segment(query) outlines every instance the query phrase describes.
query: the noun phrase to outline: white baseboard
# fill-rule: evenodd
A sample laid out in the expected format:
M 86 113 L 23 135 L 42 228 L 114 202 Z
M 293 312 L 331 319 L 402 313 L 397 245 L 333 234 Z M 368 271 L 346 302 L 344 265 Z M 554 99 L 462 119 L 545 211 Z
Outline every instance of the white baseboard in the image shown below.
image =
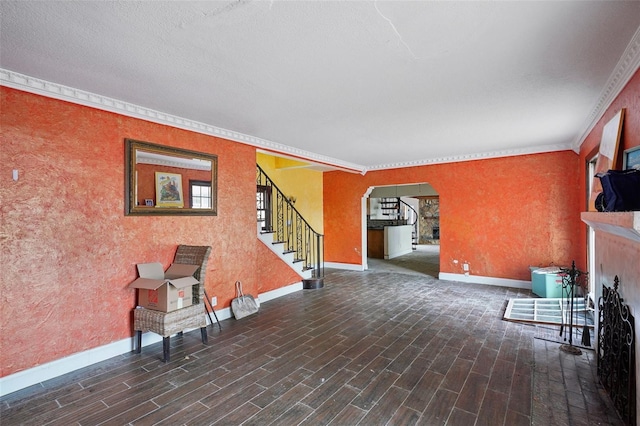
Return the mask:
M 0 397 L 28 387 L 91 365 L 134 350 L 134 337 L 130 337 L 95 348 L 81 352 L 44 364 L 25 370 L 0 378 Z M 294 284 L 263 293 L 258 296 L 259 302 L 266 302 L 303 289 L 302 281 Z M 149 332 L 142 335 L 142 347 L 162 341 L 162 336 Z M 217 318 L 221 321 L 233 317 L 229 307 L 215 311 Z M 211 313 L 214 322 L 216 317 Z M 208 315 L 206 323 L 210 323 Z
M 127 338 L 112 343 L 78 353 L 44 364 L 0 378 L 0 397 L 11 393 L 73 371 L 116 356 L 133 351 L 133 338 Z M 155 339 L 146 332 L 143 336 L 143 345 L 147 345 L 162 340 L 161 336 L 155 335 L 158 339 Z
M 391 255 L 385 254 L 384 256 L 385 260 L 389 260 L 408 254 L 413 252 L 413 250 L 412 248 L 408 248 L 408 249 L 394 253 Z
M 438 279 L 445 281 L 454 281 L 468 283 L 480 284 L 516 288 L 532 290 L 532 286 L 531 281 L 518 280 L 470 275 L 449 273 L 440 272 Z
M 365 270 L 363 266 L 359 264 L 336 263 L 334 263 L 336 262 L 325 262 L 325 268 L 330 268 L 348 270 L 359 271 L 363 271 Z
M 259 294 L 258 298 L 260 302 L 266 302 L 286 295 L 298 291 L 303 290 L 303 286 L 302 282 L 298 282 L 293 284 L 263 293 Z

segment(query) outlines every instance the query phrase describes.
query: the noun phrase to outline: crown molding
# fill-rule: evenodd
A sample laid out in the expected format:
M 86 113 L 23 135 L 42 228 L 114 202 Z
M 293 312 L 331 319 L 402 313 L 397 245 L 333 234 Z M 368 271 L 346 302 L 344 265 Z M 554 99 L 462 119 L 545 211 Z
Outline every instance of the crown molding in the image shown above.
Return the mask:
M 253 146 L 270 153 L 281 154 L 320 165 L 323 170 L 327 170 L 323 166 L 334 169 L 365 174 L 370 171 L 458 162 L 568 150 L 578 152 L 582 143 L 604 113 L 638 69 L 640 65 L 640 27 L 639 27 L 608 80 L 606 86 L 589 116 L 585 121 L 584 130 L 572 143 L 541 146 L 442 157 L 376 165 L 368 167 L 347 162 L 253 136 L 161 112 L 130 103 L 40 79 L 0 68 L 0 85 L 40 95 L 165 125 L 225 139 Z
M 471 161 L 505 157 L 544 153 L 571 150 L 571 144 L 558 144 L 530 147 L 515 149 L 502 150 L 480 153 L 476 153 L 452 156 L 440 157 L 411 161 L 383 164 L 366 168 L 368 171 L 381 170 L 421 166 L 448 163 Z
M 225 139 L 263 149 L 270 152 L 286 154 L 302 160 L 329 166 L 341 170 L 352 172 L 365 173 L 365 168 L 360 165 L 350 163 L 253 136 L 184 118 L 161 112 L 127 102 L 122 101 L 29 76 L 5 69 L 0 68 L 0 85 L 44 96 L 131 117 L 169 126 Z
M 167 155 L 151 153 L 140 150 L 136 151 L 136 164 L 144 164 L 164 166 L 174 167 L 186 169 L 205 171 L 211 171 L 211 161 L 191 158 L 173 157 Z
M 578 153 L 583 142 L 604 114 L 608 108 L 640 67 L 640 28 L 639 26 L 609 78 L 605 87 L 591 113 L 585 122 L 584 131 L 573 141 L 572 146 L 573 150 Z
M 384 164 L 367 167 L 366 171 L 380 170 L 446 163 L 468 161 L 502 157 L 542 153 L 569 150 L 579 153 L 581 145 L 608 108 L 640 67 L 640 26 L 632 38 L 625 51 L 609 78 L 605 87 L 591 113 L 585 122 L 583 131 L 572 143 L 541 146 L 512 150 L 507 150 L 437 158 L 395 163 Z

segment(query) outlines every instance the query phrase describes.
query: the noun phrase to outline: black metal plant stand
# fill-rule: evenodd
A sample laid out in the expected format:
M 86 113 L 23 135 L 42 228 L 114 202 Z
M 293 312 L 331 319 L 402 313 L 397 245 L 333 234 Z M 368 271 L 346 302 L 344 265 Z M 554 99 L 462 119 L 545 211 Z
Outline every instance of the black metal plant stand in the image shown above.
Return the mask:
M 576 287 L 582 288 L 582 296 L 586 295 L 586 286 L 588 273 L 578 270 L 575 266 L 574 260 L 570 269 L 566 268 L 560 268 L 562 279 L 562 284 L 563 288 L 562 295 L 563 300 L 566 296 L 567 301 L 562 300 L 562 307 L 566 306 L 568 313 L 569 311 L 568 329 L 567 331 L 564 319 L 560 329 L 561 336 L 564 331 L 564 340 L 567 341 L 567 332 L 568 330 L 568 344 L 563 344 L 560 349 L 564 352 L 576 355 L 581 355 L 582 351 L 577 347 L 573 345 L 574 321 L 577 312 L 575 306 Z M 583 344 L 590 346 L 586 343 L 589 339 L 589 331 L 587 325 L 587 311 L 585 310 L 583 329 Z M 585 301 L 585 308 L 588 308 L 588 301 Z

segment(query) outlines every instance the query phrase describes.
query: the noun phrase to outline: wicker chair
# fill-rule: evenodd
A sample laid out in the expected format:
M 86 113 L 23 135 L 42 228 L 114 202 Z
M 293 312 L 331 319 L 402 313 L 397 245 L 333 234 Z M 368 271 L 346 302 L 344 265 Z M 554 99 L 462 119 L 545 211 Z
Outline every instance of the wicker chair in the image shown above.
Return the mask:
M 139 307 L 134 308 L 134 329 L 136 333 L 136 353 L 141 353 L 142 333 L 150 331 L 163 336 L 163 358 L 164 362 L 170 361 L 170 336 L 177 333 L 182 333 L 185 329 L 194 328 L 200 328 L 203 345 L 207 343 L 207 328 L 204 300 L 204 286 L 207 261 L 212 250 L 210 246 L 199 246 L 179 245 L 175 254 L 174 263 L 183 264 L 200 265 L 194 276 L 200 283 L 193 286 L 193 294 L 192 305 L 170 312 L 161 312 Z

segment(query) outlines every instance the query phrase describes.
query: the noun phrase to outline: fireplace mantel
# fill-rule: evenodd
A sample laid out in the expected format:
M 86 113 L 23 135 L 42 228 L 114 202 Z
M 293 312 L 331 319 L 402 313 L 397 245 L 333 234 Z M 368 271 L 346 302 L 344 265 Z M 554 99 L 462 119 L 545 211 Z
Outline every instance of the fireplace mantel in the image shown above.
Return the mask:
M 581 212 L 581 220 L 597 231 L 603 231 L 615 235 L 640 243 L 640 211 L 635 211 L 631 212 Z

